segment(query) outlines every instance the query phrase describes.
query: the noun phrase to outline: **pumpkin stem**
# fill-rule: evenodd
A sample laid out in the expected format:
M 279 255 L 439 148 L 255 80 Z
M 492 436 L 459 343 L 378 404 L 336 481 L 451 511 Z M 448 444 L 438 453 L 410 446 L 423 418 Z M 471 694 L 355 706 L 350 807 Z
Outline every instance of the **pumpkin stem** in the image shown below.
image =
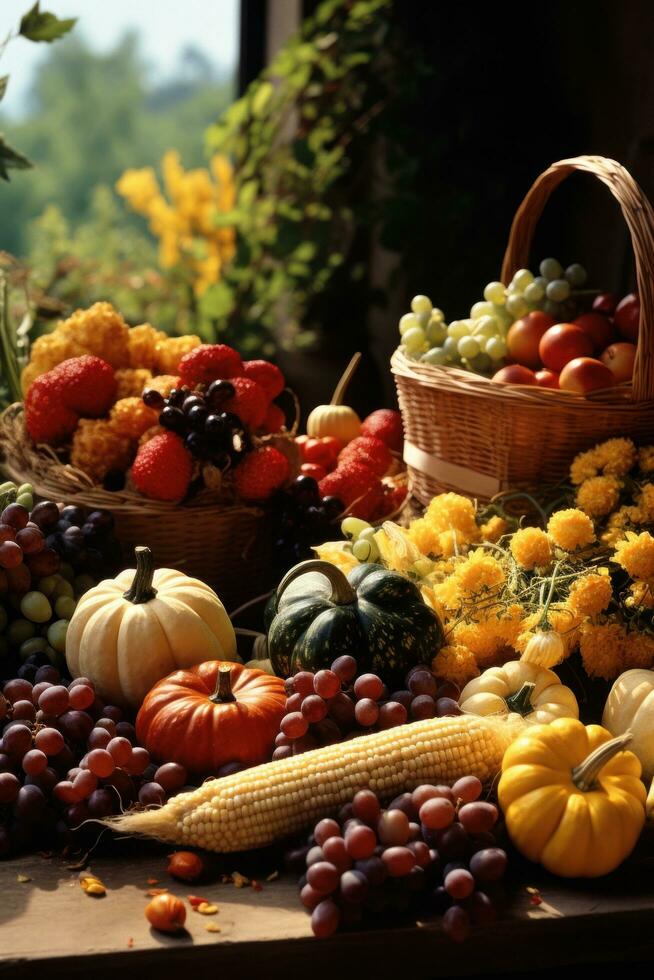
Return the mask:
M 543 630 L 548 630 L 552 628 L 547 617 L 550 604 L 552 600 L 558 572 L 563 560 L 558 560 L 555 565 L 552 573 L 548 595 L 543 607 L 541 621 L 540 619 L 539 627 Z
M 600 745 L 580 764 L 572 770 L 572 781 L 579 790 L 586 792 L 593 789 L 597 776 L 605 764 L 632 741 L 634 735 L 630 730 L 623 734 Z
M 231 669 L 230 665 L 226 663 L 221 663 L 218 669 L 215 691 L 210 697 L 211 702 L 218 704 L 234 702 L 236 700 L 232 692 L 231 677 Z
M 143 604 L 153 599 L 156 595 L 157 591 L 152 584 L 155 567 L 154 558 L 150 549 L 145 546 L 137 546 L 135 550 L 136 566 L 136 572 L 130 588 L 123 594 L 123 598 L 135 604 Z
M 357 368 L 362 356 L 360 352 L 354 354 L 342 375 L 335 389 L 329 404 L 333 406 L 341 405 L 347 388 L 352 377 Z
M 338 605 L 345 605 L 353 603 L 356 599 L 356 593 L 341 570 L 330 562 L 318 559 L 310 559 L 300 563 L 286 573 L 279 585 L 277 591 L 277 601 L 279 602 L 284 592 L 293 580 L 306 573 L 316 571 L 323 575 L 328 581 L 331 587 L 330 601 Z
M 505 699 L 505 702 L 510 712 L 517 713 L 524 717 L 533 711 L 533 706 L 531 700 L 531 696 L 535 687 L 534 682 L 524 682 L 518 691 Z

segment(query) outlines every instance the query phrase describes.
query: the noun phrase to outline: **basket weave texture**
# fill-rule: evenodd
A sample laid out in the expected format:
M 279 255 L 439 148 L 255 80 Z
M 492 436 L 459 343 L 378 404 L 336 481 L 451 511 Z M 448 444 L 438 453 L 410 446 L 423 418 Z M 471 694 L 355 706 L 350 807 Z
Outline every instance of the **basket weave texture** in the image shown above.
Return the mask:
M 7 409 L 0 419 L 0 450 L 5 456 L 4 468 L 17 483 L 30 482 L 38 496 L 91 509 L 107 509 L 113 514 L 126 565 L 133 566 L 133 550 L 136 545 L 148 545 L 152 551 L 158 566 L 175 568 L 209 583 L 217 592 L 228 610 L 272 587 L 272 546 L 268 533 L 264 512 L 259 508 L 216 500 L 216 494 L 206 489 L 186 503 L 180 504 L 150 500 L 129 489 L 113 492 L 94 485 L 85 473 L 61 461 L 49 447 L 34 447 L 25 429 L 22 405 L 16 404 Z
M 502 267 L 501 280 L 508 284 L 516 270 L 527 265 L 535 226 L 551 193 L 570 173 L 582 171 L 596 177 L 607 186 L 619 204 L 631 235 L 641 308 L 639 338 L 632 382 L 584 397 L 567 392 L 533 386 L 500 384 L 458 368 L 422 364 L 409 360 L 398 348 L 391 360 L 405 432 L 405 456 L 412 493 L 425 505 L 436 494 L 448 489 L 484 500 L 509 487 L 535 487 L 563 479 L 575 454 L 609 437 L 628 436 L 639 442 L 654 442 L 654 211 L 638 184 L 620 164 L 604 157 L 584 156 L 556 162 L 535 181 L 515 215 Z

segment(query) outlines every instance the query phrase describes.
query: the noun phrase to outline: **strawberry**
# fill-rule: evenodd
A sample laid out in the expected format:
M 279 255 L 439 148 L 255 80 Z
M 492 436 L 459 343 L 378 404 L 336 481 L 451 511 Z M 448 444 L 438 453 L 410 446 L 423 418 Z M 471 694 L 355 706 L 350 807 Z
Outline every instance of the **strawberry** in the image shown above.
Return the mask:
M 269 404 L 262 426 L 265 431 L 269 433 L 274 433 L 279 432 L 285 426 L 286 422 L 285 414 L 280 407 L 275 404 Z
M 272 400 L 284 391 L 286 384 L 284 376 L 279 368 L 275 365 L 265 360 L 258 359 L 243 362 L 242 375 L 260 385 L 266 393 L 269 400 Z
M 339 463 L 353 461 L 361 463 L 369 467 L 379 477 L 383 476 L 389 469 L 393 461 L 390 450 L 382 440 L 372 436 L 359 436 L 349 442 L 338 456 Z
M 321 497 L 332 496 L 338 497 L 346 505 L 348 513 L 367 521 L 373 514 L 383 499 L 383 485 L 377 476 L 366 466 L 354 461 L 347 461 L 339 464 L 335 470 L 320 481 L 319 486 Z
M 401 415 L 398 411 L 389 409 L 380 409 L 373 412 L 361 423 L 361 436 L 373 436 L 385 442 L 389 449 L 395 452 L 401 453 L 403 448 L 404 435 Z
M 243 374 L 243 363 L 237 351 L 227 345 L 221 344 L 210 345 L 204 344 L 194 348 L 180 359 L 178 371 L 183 383 L 193 388 L 200 383 L 208 384 L 215 380 L 222 379 L 231 379 Z
M 406 486 L 401 486 L 395 487 L 384 485 L 383 490 L 383 494 L 379 506 L 372 515 L 372 519 L 376 521 L 381 520 L 395 513 L 402 504 L 406 498 L 408 490 Z
M 255 501 L 261 501 L 266 499 L 286 482 L 290 475 L 290 467 L 286 456 L 273 446 L 263 446 L 246 456 L 242 462 L 238 464 L 234 472 L 235 485 L 239 494 L 244 500 Z
M 58 387 L 49 378 L 50 371 L 35 380 L 30 386 L 25 399 L 25 417 L 27 430 L 34 443 L 44 443 L 55 445 L 65 441 L 73 434 L 79 419 L 77 414 L 63 405 Z
M 224 410 L 234 414 L 246 425 L 254 429 L 259 428 L 263 423 L 268 407 L 268 400 L 266 394 L 259 384 L 247 378 L 241 377 L 233 377 L 231 382 L 235 390 L 235 395 L 225 403 Z
M 181 501 L 187 493 L 192 474 L 193 464 L 191 455 L 184 446 L 180 437 L 169 431 L 154 437 L 139 448 L 131 470 L 132 481 L 139 492 L 152 499 L 172 501 Z
M 117 385 L 112 366 L 101 358 L 91 355 L 85 355 L 63 361 L 48 373 L 60 391 L 63 404 L 83 417 L 98 418 L 105 415 L 115 400 Z

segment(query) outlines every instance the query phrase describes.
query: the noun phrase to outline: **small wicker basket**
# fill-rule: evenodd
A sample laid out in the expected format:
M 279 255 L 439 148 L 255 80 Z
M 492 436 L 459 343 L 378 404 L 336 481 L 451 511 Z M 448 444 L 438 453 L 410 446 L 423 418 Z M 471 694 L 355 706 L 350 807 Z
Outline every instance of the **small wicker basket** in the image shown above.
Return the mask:
M 602 157 L 584 156 L 556 162 L 535 181 L 515 215 L 502 267 L 501 280 L 507 284 L 516 270 L 527 265 L 534 228 L 551 193 L 571 172 L 587 172 L 605 183 L 618 202 L 631 235 L 641 307 L 640 333 L 632 383 L 582 397 L 568 392 L 531 386 L 500 384 L 458 368 L 413 363 L 398 349 L 391 359 L 405 431 L 405 455 L 412 493 L 424 504 L 442 490 L 452 490 L 484 500 L 509 487 L 534 487 L 563 479 L 575 454 L 609 437 L 628 436 L 638 441 L 654 441 L 654 211 L 640 187 L 619 163 Z
M 34 447 L 25 430 L 22 403 L 8 408 L 0 418 L 0 451 L 6 457 L 3 467 L 16 482 L 30 482 L 38 496 L 92 509 L 107 509 L 113 514 L 126 565 L 133 564 L 133 550 L 136 545 L 148 545 L 152 551 L 158 566 L 176 568 L 211 584 L 229 611 L 273 586 L 272 545 L 264 510 L 235 502 L 217 501 L 215 494 L 205 490 L 186 503 L 180 504 L 150 500 L 131 490 L 111 492 L 95 485 L 85 473 L 61 461 L 54 452 L 46 447 Z

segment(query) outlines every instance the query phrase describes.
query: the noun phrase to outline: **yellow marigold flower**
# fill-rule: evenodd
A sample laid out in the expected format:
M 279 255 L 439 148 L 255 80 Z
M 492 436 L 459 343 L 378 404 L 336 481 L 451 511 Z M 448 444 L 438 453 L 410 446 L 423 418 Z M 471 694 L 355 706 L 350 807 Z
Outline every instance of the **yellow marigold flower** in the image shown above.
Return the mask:
M 130 329 L 128 340 L 130 367 L 135 368 L 145 368 L 156 371 L 157 366 L 156 348 L 157 344 L 167 339 L 167 335 L 163 331 L 158 331 L 147 322 Z
M 642 486 L 641 490 L 636 499 L 640 516 L 643 522 L 648 523 L 654 523 L 654 483 L 647 483 Z
M 625 603 L 630 608 L 640 607 L 650 609 L 654 608 L 654 579 L 645 579 L 632 582 L 628 589 L 630 594 Z
M 134 396 L 140 397 L 145 387 L 147 387 L 152 377 L 151 371 L 145 368 L 123 368 L 115 371 L 114 375 L 117 385 L 117 400 Z
M 454 557 L 460 555 L 469 542 L 463 533 L 455 529 L 449 530 L 438 533 L 439 548 L 443 556 L 448 557 Z
M 456 643 L 443 647 L 432 661 L 431 666 L 432 671 L 437 677 L 455 683 L 460 689 L 471 679 L 479 675 L 479 671 L 474 654 L 464 644 Z
M 611 622 L 596 624 L 587 621 L 581 625 L 580 650 L 583 664 L 588 676 L 610 680 L 617 676 L 624 668 L 626 647 L 626 634 L 623 626 L 619 623 Z
M 624 538 L 625 529 L 630 528 L 642 523 L 642 515 L 639 508 L 634 506 L 622 506 L 619 510 L 613 513 L 609 518 L 605 531 L 601 534 L 601 539 L 603 543 L 609 546 L 615 546 L 618 542 Z
M 448 620 L 448 612 L 439 600 L 434 586 L 428 585 L 423 581 L 419 586 L 423 599 L 427 605 L 435 611 L 443 624 Z
M 491 543 L 495 543 L 506 533 L 507 527 L 507 523 L 505 519 L 496 515 L 490 518 L 486 523 L 481 525 L 479 529 L 483 540 Z
M 507 646 L 514 647 L 518 636 L 523 629 L 522 625 L 525 617 L 525 610 L 520 604 L 515 603 L 502 610 L 502 614 L 498 626 L 498 630 L 504 642 Z
M 183 195 L 184 187 L 184 171 L 180 160 L 180 156 L 178 152 L 174 150 L 168 150 L 164 155 L 162 159 L 162 171 L 165 189 L 170 199 L 177 203 Z
M 582 484 L 586 480 L 591 478 L 597 475 L 599 467 L 599 462 L 596 448 L 578 454 L 573 461 L 571 465 L 570 474 L 571 482 L 576 485 Z
M 147 214 L 153 201 L 160 196 L 160 189 L 153 168 L 147 167 L 138 169 L 129 169 L 124 172 L 116 183 L 116 189 L 119 194 L 126 199 L 132 209 L 140 214 Z
M 481 593 L 496 590 L 504 583 L 506 576 L 503 568 L 497 559 L 482 549 L 477 549 L 468 555 L 466 559 L 457 567 L 454 574 L 461 592 L 471 596 L 475 596 Z
M 408 536 L 410 540 L 419 550 L 424 555 L 428 556 L 432 555 L 436 556 L 441 553 L 439 535 L 430 522 L 425 518 L 419 518 L 410 522 L 408 530 Z
M 643 579 L 649 579 L 654 578 L 654 539 L 649 532 L 642 532 L 638 535 L 631 531 L 626 531 L 624 539 L 617 544 L 613 560 L 623 568 L 632 578 Z
M 542 529 L 534 527 L 526 527 L 515 532 L 511 538 L 510 547 L 511 552 L 517 563 L 528 570 L 538 567 L 546 567 L 551 561 L 551 546 L 548 536 Z
M 596 447 L 600 467 L 605 474 L 612 474 L 618 476 L 625 475 L 635 464 L 637 457 L 636 447 L 631 439 L 625 438 L 612 438 Z
M 171 390 L 179 384 L 179 377 L 175 375 L 165 374 L 160 374 L 151 378 L 148 383 L 148 387 L 152 388 L 159 392 L 164 398 L 167 398 Z
M 556 545 L 566 551 L 573 551 L 591 543 L 596 539 L 593 524 L 587 514 L 577 508 L 571 508 L 555 512 L 550 518 L 547 529 L 549 535 Z
M 115 432 L 119 433 L 129 439 L 138 440 L 146 430 L 157 424 L 159 413 L 153 409 L 146 406 L 140 397 L 131 397 L 121 399 L 115 403 L 110 412 L 110 421 Z
M 654 471 L 654 446 L 641 447 L 638 451 L 638 463 L 639 467 L 643 473 L 649 473 Z
M 425 513 L 425 518 L 437 532 L 457 531 L 460 543 L 470 542 L 478 540 L 480 535 L 476 520 L 476 512 L 474 503 L 469 499 L 455 493 L 449 493 L 441 494 L 432 499 Z
M 438 605 L 447 612 L 452 613 L 459 609 L 462 603 L 462 598 L 459 587 L 458 581 L 454 575 L 450 575 L 441 582 L 437 583 L 433 586 L 433 594 Z
M 81 354 L 90 354 L 100 357 L 116 368 L 129 367 L 129 328 L 120 313 L 108 302 L 97 302 L 87 309 L 77 310 L 66 320 L 57 325 L 55 333 L 74 342 L 79 349 L 74 356 Z
M 624 648 L 624 669 L 651 669 L 654 665 L 654 638 L 650 634 L 638 631 L 628 631 L 625 637 Z
M 568 596 L 567 605 L 575 612 L 585 616 L 593 616 L 605 610 L 612 598 L 612 586 L 608 574 L 589 573 L 574 580 Z
M 491 613 L 485 618 L 478 622 L 461 622 L 454 627 L 451 634 L 453 641 L 457 644 L 462 644 L 472 651 L 479 666 L 487 666 L 496 661 L 501 651 L 506 645 L 502 634 L 501 619 Z
M 201 338 L 195 335 L 186 335 L 179 337 L 168 337 L 156 344 L 156 368 L 162 374 L 173 374 L 178 371 L 179 363 L 183 356 L 201 344 Z
M 135 443 L 115 430 L 108 420 L 97 420 L 81 419 L 73 436 L 71 455 L 71 464 L 82 470 L 96 482 L 101 482 L 110 470 L 126 471 L 133 460 Z
M 582 483 L 577 492 L 576 499 L 577 507 L 592 518 L 604 517 L 613 511 L 619 502 L 621 484 L 615 477 L 603 475 L 589 478 Z

